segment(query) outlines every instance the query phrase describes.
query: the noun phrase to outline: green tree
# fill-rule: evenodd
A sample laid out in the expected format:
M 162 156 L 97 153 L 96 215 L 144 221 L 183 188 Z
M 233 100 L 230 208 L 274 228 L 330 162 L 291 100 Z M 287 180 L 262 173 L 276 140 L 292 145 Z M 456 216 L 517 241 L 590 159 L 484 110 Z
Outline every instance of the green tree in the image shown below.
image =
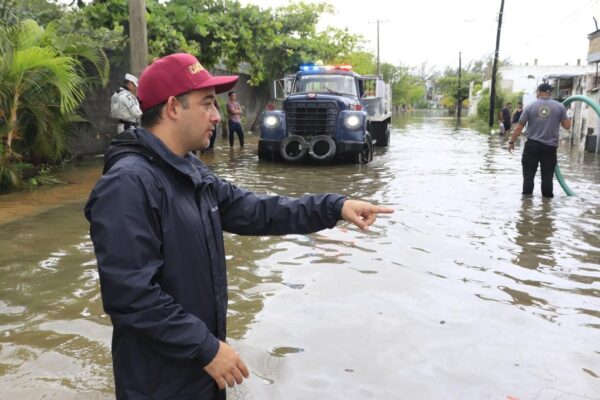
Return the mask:
M 374 54 L 371 52 L 361 49 L 338 57 L 333 60 L 333 64 L 345 64 L 352 65 L 353 71 L 359 74 L 364 75 L 372 75 L 376 74 L 376 62 Z
M 332 11 L 331 6 L 323 3 L 299 3 L 273 9 L 262 9 L 255 5 L 244 5 L 232 0 L 172 0 L 164 3 L 153 0 L 147 0 L 149 56 L 151 60 L 175 52 L 188 52 L 196 55 L 208 69 L 221 65 L 231 70 L 248 70 L 251 77 L 249 84 L 257 85 L 296 70 L 300 64 L 320 59 L 326 61 L 350 53 L 361 39 L 345 30 L 330 28 L 318 33 L 316 28 L 320 15 Z M 88 18 L 90 26 L 96 29 L 107 27 L 126 38 L 128 33 L 127 0 L 96 0 L 80 9 Z M 126 39 L 120 49 L 125 50 Z
M 403 65 L 395 66 L 385 63 L 381 65 L 381 70 L 386 81 L 392 84 L 393 95 L 392 100 L 394 105 L 409 105 L 413 107 L 421 107 L 425 105 L 426 83 L 423 77 L 411 71 L 410 67 Z
M 490 92 L 487 88 L 482 91 L 480 100 L 477 105 L 477 117 L 484 121 L 488 121 L 489 117 L 490 103 Z M 495 109 L 493 115 L 496 120 L 500 114 L 502 108 L 505 101 L 506 95 L 502 90 L 497 89 L 496 94 Z
M 459 85 L 458 76 L 446 76 L 438 80 L 438 87 L 444 95 L 442 99 L 442 105 L 449 110 L 452 111 L 456 109 L 456 105 L 459 97 L 464 107 L 464 101 L 468 99 L 468 94 L 469 76 L 465 75 L 464 77 L 461 76 L 460 88 Z
M 7 26 L 13 25 L 22 20 L 28 19 L 32 19 L 44 26 L 50 22 L 59 19 L 63 14 L 65 8 L 59 4 L 45 0 L 0 0 L 0 24 Z
M 82 120 L 74 113 L 84 97 L 86 88 L 97 83 L 106 83 L 108 78 L 108 61 L 105 55 L 97 45 L 89 43 L 89 39 L 75 34 L 59 35 L 56 23 L 50 23 L 44 30 L 34 20 L 25 20 L 11 27 L 0 27 L 0 135 L 2 140 L 1 157 L 5 170 L 10 163 L 24 159 L 38 161 L 58 161 L 65 154 L 67 125 L 71 122 Z M 94 68 L 98 75 L 89 80 L 84 68 Z

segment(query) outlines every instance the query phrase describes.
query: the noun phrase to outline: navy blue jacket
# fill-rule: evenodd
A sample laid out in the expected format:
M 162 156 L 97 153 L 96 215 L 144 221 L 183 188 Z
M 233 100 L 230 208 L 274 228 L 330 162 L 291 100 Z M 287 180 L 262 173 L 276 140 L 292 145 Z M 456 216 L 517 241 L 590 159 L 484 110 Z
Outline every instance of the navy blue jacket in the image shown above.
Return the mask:
M 333 227 L 340 218 L 344 197 L 333 194 L 305 196 L 297 199 L 280 196 L 260 196 L 218 178 L 193 155 L 181 157 L 171 152 L 160 140 L 144 129 L 136 129 L 136 141 L 159 157 L 157 161 L 139 154 L 130 154 L 111 160 L 111 154 L 116 154 L 119 146 L 113 146 L 107 154 L 107 163 L 115 162 L 94 187 L 85 209 L 98 263 L 103 306 L 113 323 L 112 353 L 117 399 L 212 399 L 217 391 L 215 381 L 202 369 L 215 357 L 220 341 L 226 339 L 227 285 L 223 231 L 244 235 L 307 233 Z

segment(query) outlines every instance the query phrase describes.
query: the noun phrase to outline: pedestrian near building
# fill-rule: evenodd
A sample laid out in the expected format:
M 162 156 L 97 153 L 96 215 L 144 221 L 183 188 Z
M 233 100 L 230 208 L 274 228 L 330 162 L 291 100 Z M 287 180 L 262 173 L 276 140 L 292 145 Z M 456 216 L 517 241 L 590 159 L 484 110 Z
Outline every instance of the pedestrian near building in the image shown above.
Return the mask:
M 501 113 L 501 119 L 504 126 L 504 128 L 506 132 L 510 131 L 511 127 L 511 103 L 509 102 L 502 108 Z
M 239 141 L 241 147 L 244 147 L 244 133 L 241 125 L 241 121 L 242 109 L 237 99 L 237 95 L 235 91 L 230 91 L 228 94 L 229 99 L 227 105 L 228 120 L 229 142 L 231 148 L 234 144 L 234 133 L 236 133 L 238 137 Z
M 532 195 L 534 188 L 534 180 L 539 164 L 541 168 L 541 191 L 543 196 L 547 198 L 553 198 L 553 176 L 557 161 L 557 150 L 559 138 L 559 126 L 569 130 L 572 122 L 567 115 L 566 109 L 563 104 L 551 99 L 552 86 L 543 82 L 537 89 L 538 99 L 525 108 L 513 133 L 508 143 L 508 151 L 512 153 L 516 139 L 521 133 L 526 124 L 527 126 L 526 134 L 527 138 L 522 155 L 523 186 L 522 194 L 527 196 Z
M 513 125 L 517 124 L 521 116 L 523 111 L 523 107 L 522 103 L 518 102 L 517 107 L 513 113 L 512 118 L 512 123 Z
M 191 54 L 178 53 L 159 59 L 146 68 L 140 77 L 139 96 L 142 111 L 141 128 L 126 131 L 115 140 L 106 155 L 104 174 L 93 189 L 85 208 L 98 265 L 103 305 L 113 324 L 112 352 L 116 399 L 181 399 L 212 400 L 225 398 L 225 386 L 234 387 L 250 375 L 241 356 L 226 342 L 227 284 L 223 230 L 242 235 L 303 234 L 334 227 L 341 218 L 365 229 L 374 222 L 378 213 L 392 213 L 391 209 L 333 194 L 307 195 L 300 198 L 258 195 L 219 178 L 191 153 L 208 147 L 212 130 L 221 119 L 214 105 L 215 96 L 232 88 L 238 80 L 237 76 L 212 76 Z
M 137 127 L 139 124 L 139 119 L 142 114 L 137 97 L 136 98 L 138 83 L 138 79 L 134 76 L 130 74 L 126 74 L 122 83 L 118 90 L 111 96 L 111 117 L 118 120 L 117 129 L 117 135 L 127 129 Z

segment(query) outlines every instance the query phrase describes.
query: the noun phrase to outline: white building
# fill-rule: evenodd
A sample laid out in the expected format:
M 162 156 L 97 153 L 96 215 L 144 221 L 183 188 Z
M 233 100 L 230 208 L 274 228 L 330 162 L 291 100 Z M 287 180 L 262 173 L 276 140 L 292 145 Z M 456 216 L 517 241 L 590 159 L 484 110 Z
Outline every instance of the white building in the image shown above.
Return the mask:
M 537 61 L 532 65 L 528 65 L 506 66 L 499 69 L 499 80 L 497 84 L 499 88 L 508 93 L 522 93 L 524 106 L 536 99 L 536 89 L 542 82 L 547 81 L 552 84 L 554 89 L 553 98 L 558 100 L 562 100 L 574 94 L 585 94 L 586 89 L 585 84 L 585 78 L 596 70 L 595 66 L 587 65 L 581 65 L 579 61 L 577 65 L 537 65 Z M 475 115 L 479 96 L 475 93 L 470 93 L 469 110 L 469 115 Z M 489 88 L 491 81 L 487 80 L 482 84 L 482 89 Z
M 551 76 L 561 76 L 565 78 L 585 75 L 594 71 L 596 69 L 589 65 L 566 65 L 560 66 L 534 65 L 505 66 L 499 69 L 500 79 L 500 87 L 504 90 L 510 93 L 522 92 L 526 94 L 535 93 L 537 86 Z

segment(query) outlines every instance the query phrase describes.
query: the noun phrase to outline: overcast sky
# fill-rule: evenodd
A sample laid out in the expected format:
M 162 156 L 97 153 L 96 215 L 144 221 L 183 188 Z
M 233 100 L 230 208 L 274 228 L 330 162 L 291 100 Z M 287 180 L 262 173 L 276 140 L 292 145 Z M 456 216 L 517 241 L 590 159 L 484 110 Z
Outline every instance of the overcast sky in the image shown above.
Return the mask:
M 324 16 L 320 27 L 331 26 L 347 28 L 352 32 L 363 35 L 367 41 L 366 47 L 375 52 L 377 47 L 376 20 L 386 21 L 380 24 L 380 60 L 396 65 L 400 63 L 415 66 L 425 62 L 430 66 L 436 65 L 439 69 L 446 65 L 458 66 L 458 53 L 462 52 L 463 66 L 471 61 L 494 53 L 497 28 L 497 18 L 501 0 L 328 0 L 336 9 L 335 14 Z M 588 45 L 587 35 L 595 31 L 594 17 L 600 22 L 600 0 L 505 0 L 500 46 L 500 58 L 510 58 L 514 65 L 532 63 L 537 57 L 539 65 L 575 65 L 578 58 L 586 64 Z M 289 4 L 289 0 L 241 0 L 243 4 L 252 3 L 264 8 Z

